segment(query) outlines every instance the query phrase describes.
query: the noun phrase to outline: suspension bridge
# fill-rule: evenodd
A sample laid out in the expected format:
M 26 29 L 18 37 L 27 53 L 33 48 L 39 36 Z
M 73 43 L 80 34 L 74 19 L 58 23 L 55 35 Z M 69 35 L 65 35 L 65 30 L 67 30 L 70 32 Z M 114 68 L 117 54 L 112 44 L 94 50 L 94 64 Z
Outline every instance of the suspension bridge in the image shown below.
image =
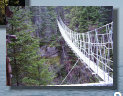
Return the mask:
M 110 23 L 103 26 L 87 32 L 83 33 L 81 33 L 75 32 L 68 28 L 64 23 L 61 18 L 58 18 L 57 20 L 58 26 L 62 36 L 69 47 L 75 54 L 82 63 L 84 63 L 87 68 L 90 69 L 91 73 L 97 75 L 100 79 L 100 83 L 96 84 L 98 85 L 103 84 L 113 84 L 113 62 L 112 58 L 113 50 L 113 22 Z M 76 65 L 78 61 L 77 61 L 70 71 L 64 79 L 61 84 L 62 85 L 65 80 L 72 70 Z M 87 86 L 86 84 L 85 86 Z

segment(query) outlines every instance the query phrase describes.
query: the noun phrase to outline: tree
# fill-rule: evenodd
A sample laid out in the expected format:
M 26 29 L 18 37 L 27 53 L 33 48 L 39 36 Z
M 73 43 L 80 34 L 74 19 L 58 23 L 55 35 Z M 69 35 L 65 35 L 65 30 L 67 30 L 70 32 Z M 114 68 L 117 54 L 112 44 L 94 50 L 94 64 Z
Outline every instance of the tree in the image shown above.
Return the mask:
M 5 6 L 7 6 L 8 0 L 0 0 L 0 25 L 4 25 L 5 23 Z
M 92 30 L 103 25 L 111 22 L 112 20 L 112 7 L 108 6 L 110 7 L 103 7 L 105 6 L 101 7 L 95 6 L 96 7 L 92 6 L 88 6 L 90 7 L 82 6 L 84 7 L 65 7 L 64 9 L 66 13 L 65 14 L 66 17 L 69 24 L 69 26 L 72 30 L 83 33 L 84 32 L 88 32 L 86 31 Z
M 25 6 L 25 0 L 7 0 L 9 1 L 9 5 L 12 6 L 17 6 L 17 5 L 21 6 Z
M 21 84 L 28 85 L 44 85 L 48 84 L 52 81 L 53 77 L 53 73 L 48 70 L 48 65 L 45 64 L 45 58 L 43 58 L 39 55 L 41 54 L 39 51 L 39 39 L 34 36 L 33 34 L 35 30 L 36 26 L 33 26 L 31 19 L 31 17 L 30 8 L 24 7 L 26 8 L 16 7 L 11 7 L 11 11 L 13 12 L 13 15 L 11 19 L 8 19 L 8 25 L 9 27 L 7 29 L 8 34 L 12 34 L 16 35 L 17 39 L 15 40 L 11 40 L 14 42 L 11 42 L 8 46 L 8 54 L 10 58 L 10 64 L 12 65 L 13 73 L 12 71 L 13 77 L 12 82 L 18 86 Z
M 101 17 L 99 21 L 102 22 L 103 26 L 104 25 L 108 23 L 111 23 L 112 21 L 113 16 L 112 18 L 113 12 L 113 7 L 111 6 L 101 6 L 100 11 Z

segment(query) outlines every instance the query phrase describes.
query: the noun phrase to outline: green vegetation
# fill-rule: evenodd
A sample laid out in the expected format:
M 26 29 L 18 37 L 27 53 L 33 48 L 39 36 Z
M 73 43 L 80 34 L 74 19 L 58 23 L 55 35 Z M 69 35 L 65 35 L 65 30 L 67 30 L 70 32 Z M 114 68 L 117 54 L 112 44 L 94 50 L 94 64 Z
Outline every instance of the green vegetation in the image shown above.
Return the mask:
M 73 30 L 81 33 L 86 32 L 90 30 L 94 29 L 103 25 L 111 22 L 112 20 L 112 7 L 108 6 L 109 7 L 94 6 L 96 7 L 92 6 L 85 6 L 81 7 L 67 7 L 63 8 L 65 9 L 65 17 L 66 19 L 69 23 L 70 30 L 71 29 Z
M 10 26 L 7 30 L 7 31 L 9 34 L 13 34 L 17 36 L 17 39 L 12 41 L 8 46 L 8 54 L 10 58 L 10 63 L 12 66 L 13 71 L 12 72 L 13 76 L 14 76 L 12 80 L 14 85 L 15 84 L 15 82 L 18 87 L 21 83 L 25 85 L 44 85 L 49 84 L 52 79 L 53 79 L 52 72 L 51 73 L 48 69 L 48 65 L 45 64 L 45 59 L 41 57 L 40 58 L 39 47 L 39 39 L 31 35 L 36 27 L 34 28 L 32 24 L 30 15 L 29 10 L 29 8 L 26 8 L 22 9 L 19 7 L 11 7 L 12 12 L 14 12 L 14 14 L 12 18 L 8 21 L 10 25 L 8 26 Z M 19 10 L 17 9 L 20 8 Z
M 93 6 L 87 7 L 38 7 L 40 6 L 34 7 L 17 7 L 12 6 L 8 8 L 13 12 L 13 13 L 12 17 L 7 17 L 7 34 L 14 35 L 16 35 L 17 39 L 11 39 L 11 43 L 7 44 L 7 48 L 8 56 L 10 59 L 10 63 L 12 67 L 12 85 L 21 86 L 21 85 L 28 86 L 34 86 L 47 85 L 60 84 L 75 63 L 77 59 L 77 58 L 74 53 L 73 53 L 65 42 L 61 35 L 57 26 L 57 24 L 56 19 L 59 14 L 65 23 L 67 25 L 73 30 L 77 32 L 81 32 L 82 33 L 93 29 L 103 25 L 104 24 L 109 23 L 112 19 L 111 20 L 112 12 L 112 8 L 110 7 L 97 7 L 99 6 L 91 7 Z M 66 80 L 63 84 L 79 84 L 91 82 L 98 82 L 98 81 L 84 65 L 81 61 L 77 65 L 70 74 Z M 112 54 L 114 53 L 109 53 Z
M 11 14 L 13 14 L 10 12 L 10 10 L 8 10 L 8 8 L 6 6 L 25 6 L 25 0 L 0 0 L 0 25 L 5 25 L 7 22 L 6 22 L 6 18 L 5 18 L 7 16 L 7 17 L 10 17 Z M 6 10 L 6 13 L 5 13 L 5 10 Z M 6 9 L 5 9 L 6 8 Z

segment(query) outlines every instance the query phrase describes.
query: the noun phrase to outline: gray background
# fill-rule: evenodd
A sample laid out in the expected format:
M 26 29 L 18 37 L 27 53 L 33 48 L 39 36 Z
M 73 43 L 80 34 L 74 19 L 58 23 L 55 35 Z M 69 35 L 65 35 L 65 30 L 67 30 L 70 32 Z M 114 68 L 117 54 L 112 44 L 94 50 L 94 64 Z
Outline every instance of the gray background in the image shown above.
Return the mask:
M 11 89 L 11 87 L 6 86 L 6 50 L 6 31 L 5 26 L 0 27 L 0 96 L 113 96 L 114 92 L 116 92 L 118 91 L 122 93 L 123 96 L 123 61 L 123 42 L 122 44 L 123 36 L 123 31 L 122 33 L 123 27 L 123 0 L 30 0 L 30 4 L 28 5 L 35 6 L 113 6 L 115 10 L 117 10 L 118 15 L 117 22 L 118 20 L 117 29 L 117 43 L 115 48 L 117 48 L 118 52 L 117 51 L 118 55 L 116 56 L 115 54 L 115 58 L 117 58 L 118 63 L 117 61 L 118 80 L 117 85 L 118 83 L 118 87 L 116 90 L 106 89 L 70 89 L 34 89 L 22 89 L 24 88 L 18 89 Z

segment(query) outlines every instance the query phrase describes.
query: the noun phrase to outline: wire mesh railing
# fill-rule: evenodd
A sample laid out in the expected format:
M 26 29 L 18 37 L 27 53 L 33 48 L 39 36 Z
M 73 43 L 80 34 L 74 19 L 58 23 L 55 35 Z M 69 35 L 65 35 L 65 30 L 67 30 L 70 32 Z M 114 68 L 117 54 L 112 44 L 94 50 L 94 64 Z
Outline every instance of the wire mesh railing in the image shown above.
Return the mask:
M 67 43 L 76 55 L 79 57 L 84 54 L 85 57 L 80 59 L 84 59 L 82 60 L 85 61 L 84 58 L 86 59 L 86 63 L 90 63 L 88 64 L 87 64 L 95 73 L 96 74 L 100 76 L 105 82 L 113 82 L 113 22 L 110 23 L 98 28 L 94 30 L 89 31 L 84 33 L 81 33 L 75 32 L 68 28 L 63 22 L 61 18 L 60 18 L 56 21 L 58 21 L 58 25 L 63 37 Z M 73 46 L 75 46 L 79 52 L 76 51 Z M 70 41 L 70 42 L 67 41 L 71 40 Z

